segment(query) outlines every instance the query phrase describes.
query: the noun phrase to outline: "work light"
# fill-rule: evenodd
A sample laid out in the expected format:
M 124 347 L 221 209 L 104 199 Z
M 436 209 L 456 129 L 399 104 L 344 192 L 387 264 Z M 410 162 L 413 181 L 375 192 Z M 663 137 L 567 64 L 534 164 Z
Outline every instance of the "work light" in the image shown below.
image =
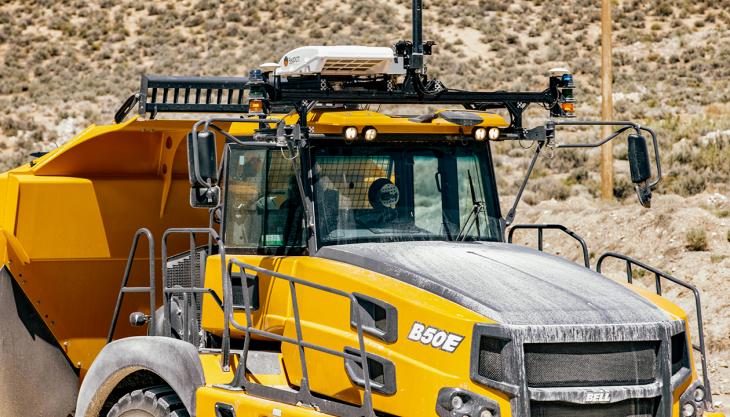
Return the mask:
M 366 141 L 372 141 L 376 139 L 378 133 L 376 129 L 374 128 L 367 128 L 364 132 L 364 137 Z
M 487 131 L 484 127 L 480 127 L 473 130 L 475 131 L 473 132 L 475 140 L 480 141 L 484 141 L 487 137 Z
M 499 128 L 493 127 L 489 129 L 488 135 L 490 140 L 498 140 L 500 136 L 500 132 Z
M 349 142 L 354 141 L 357 137 L 358 133 L 357 128 L 353 127 L 349 127 L 345 128 L 344 133 L 345 139 Z

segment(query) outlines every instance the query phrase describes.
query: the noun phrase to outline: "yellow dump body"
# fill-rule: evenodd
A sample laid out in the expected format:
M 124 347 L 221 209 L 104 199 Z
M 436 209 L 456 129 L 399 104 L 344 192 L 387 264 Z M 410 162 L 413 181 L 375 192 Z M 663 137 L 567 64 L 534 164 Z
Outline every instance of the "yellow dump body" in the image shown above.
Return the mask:
M 123 125 L 91 127 L 63 147 L 31 163 L 0 176 L 0 190 L 3 196 L 0 217 L 3 241 L 0 245 L 0 263 L 7 265 L 72 362 L 84 373 L 104 344 L 134 232 L 141 227 L 148 227 L 158 239 L 166 228 L 181 226 L 204 226 L 208 224 L 208 213 L 204 210 L 195 210 L 187 203 L 189 190 L 186 149 L 183 140 L 191 127 L 192 122 L 140 122 L 133 120 Z M 146 286 L 148 282 L 146 244 L 142 242 L 130 286 Z M 125 303 L 122 318 L 134 311 L 148 311 L 148 302 L 144 295 L 131 294 Z M 117 328 L 119 337 L 132 334 L 132 329 L 125 322 Z

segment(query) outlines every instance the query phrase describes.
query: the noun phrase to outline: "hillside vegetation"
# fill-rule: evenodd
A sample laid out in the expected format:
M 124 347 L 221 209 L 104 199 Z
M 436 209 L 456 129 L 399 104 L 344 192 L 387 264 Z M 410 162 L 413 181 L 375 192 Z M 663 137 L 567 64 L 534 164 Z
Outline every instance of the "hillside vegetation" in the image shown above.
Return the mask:
M 697 284 L 706 296 L 709 345 L 715 358 L 712 362 L 717 394 L 730 394 L 730 298 L 726 289 L 730 274 L 730 28 L 730 0 L 614 0 L 614 87 L 615 119 L 633 119 L 656 129 L 660 139 L 666 177 L 651 211 L 638 208 L 627 176 L 626 145 L 616 143 L 616 204 L 598 203 L 598 152 L 560 152 L 540 162 L 524 197 L 518 221 L 562 222 L 586 235 L 596 254 L 603 250 L 628 251 Z M 92 123 L 107 124 L 124 99 L 139 88 L 139 74 L 198 75 L 243 75 L 263 62 L 277 61 L 287 51 L 306 44 L 357 44 L 385 46 L 410 37 L 410 0 L 247 0 L 243 2 L 200 0 L 145 2 L 126 0 L 4 0 L 0 10 L 0 171 L 31 160 L 30 152 L 53 149 Z M 564 65 L 574 70 L 577 84 L 578 112 L 581 118 L 597 118 L 600 104 L 600 0 L 555 1 L 529 0 L 425 0 L 425 38 L 436 41 L 435 55 L 428 60 L 429 71 L 450 87 L 490 90 L 540 90 L 546 87 L 548 69 Z M 513 194 L 530 155 L 517 144 L 495 145 L 500 190 Z M 565 135 L 563 140 L 596 139 L 597 130 Z M 541 123 L 546 113 L 540 108 L 530 111 L 527 124 Z M 551 249 L 567 254 L 568 243 L 556 243 Z
M 89 123 L 107 123 L 124 98 L 138 88 L 139 74 L 242 75 L 260 63 L 277 60 L 290 49 L 306 44 L 346 44 L 389 45 L 410 35 L 410 1 L 374 0 L 344 1 L 328 0 L 253 0 L 231 3 L 210 0 L 166 2 L 51 0 L 4 1 L 0 8 L 0 107 L 4 109 L 0 119 L 5 156 L 0 168 L 7 168 L 27 160 L 29 151 L 46 150 L 66 140 Z M 631 1 L 616 1 L 614 14 L 615 118 L 633 118 L 658 128 L 670 177 L 662 190 L 689 196 L 728 182 L 730 175 L 730 107 L 730 1 Z M 560 65 L 574 69 L 578 83 L 579 113 L 585 117 L 595 116 L 600 97 L 600 1 L 579 0 L 571 2 L 474 0 L 425 1 L 425 38 L 437 41 L 436 55 L 429 60 L 430 72 L 452 88 L 535 90 L 545 88 L 547 69 Z M 569 184 L 554 184 L 551 197 L 564 198 Z M 592 176 L 580 171 L 568 182 L 591 184 Z M 578 165 L 593 169 L 582 161 L 567 161 L 567 168 Z M 617 146 L 617 156 L 625 159 L 625 147 Z M 626 195 L 625 184 L 619 184 L 618 196 Z

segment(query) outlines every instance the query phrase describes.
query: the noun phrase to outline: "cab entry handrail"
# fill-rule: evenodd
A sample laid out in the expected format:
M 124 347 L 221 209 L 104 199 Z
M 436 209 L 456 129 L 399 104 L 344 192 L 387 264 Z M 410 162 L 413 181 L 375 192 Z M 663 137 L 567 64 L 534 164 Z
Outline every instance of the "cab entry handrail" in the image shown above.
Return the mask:
M 633 276 L 632 265 L 636 266 L 652 273 L 655 275 L 655 287 L 657 295 L 662 296 L 662 278 L 690 290 L 693 294 L 695 301 L 696 315 L 698 326 L 698 337 L 699 345 L 692 343 L 692 348 L 700 354 L 707 403 L 712 404 L 712 396 L 706 360 L 706 354 L 700 294 L 696 286 L 655 268 L 635 259 L 622 254 L 611 252 L 606 252 L 599 257 L 596 266 L 596 271 L 601 274 L 603 262 L 607 259 L 612 258 L 625 261 L 626 265 L 626 271 L 628 283 L 633 284 Z
M 154 314 L 156 306 L 155 271 L 155 247 L 153 234 L 148 228 L 139 228 L 135 234 L 123 277 L 121 283 L 121 287 L 117 299 L 107 339 L 107 343 L 112 342 L 125 293 L 149 293 L 150 297 L 150 312 L 148 322 L 148 334 L 153 335 L 155 327 L 154 324 Z M 127 287 L 135 257 L 139 241 L 143 235 L 148 241 L 149 255 L 149 287 Z

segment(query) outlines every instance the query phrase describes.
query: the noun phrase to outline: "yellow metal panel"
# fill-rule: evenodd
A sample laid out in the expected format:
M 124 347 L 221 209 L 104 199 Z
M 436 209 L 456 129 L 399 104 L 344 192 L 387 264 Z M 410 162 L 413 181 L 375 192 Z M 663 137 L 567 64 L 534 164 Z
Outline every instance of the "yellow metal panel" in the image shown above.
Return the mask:
M 30 263 L 30 258 L 27 252 L 23 246 L 17 238 L 5 229 L 0 229 L 0 239 L 2 242 L 4 248 L 3 253 L 5 255 L 3 258 L 2 264 L 4 264 L 8 261 L 7 256 L 7 250 L 12 250 L 13 253 L 23 265 Z
M 196 396 L 196 417 L 216 417 L 215 408 L 216 404 L 219 403 L 230 405 L 235 409 L 236 417 L 324 417 L 328 415 L 319 412 L 310 408 L 301 407 L 284 404 L 255 397 L 239 392 L 227 391 L 219 388 L 205 387 L 198 390 Z
M 475 323 L 488 323 L 492 321 L 454 303 L 400 281 L 356 267 L 325 259 L 306 257 L 282 257 L 236 256 L 240 261 L 261 266 L 324 285 L 372 296 L 396 306 L 398 310 L 398 340 L 392 345 L 366 335 L 367 352 L 392 360 L 396 367 L 397 394 L 392 397 L 374 393 L 374 404 L 376 409 L 403 416 L 433 416 L 436 398 L 439 390 L 444 387 L 458 387 L 492 398 L 500 404 L 502 416 L 510 416 L 509 400 L 505 395 L 470 381 L 469 370 L 473 327 Z M 350 305 L 346 299 L 299 285 L 297 289 L 304 340 L 340 351 L 347 346 L 357 348 L 358 343 L 350 323 Z M 362 399 L 362 389 L 354 386 L 345 373 L 342 359 L 306 348 L 310 387 L 315 392 L 357 405 Z M 287 282 L 259 275 L 262 288 L 262 310 L 254 314 L 254 324 L 260 328 L 272 327 L 271 322 L 283 323 L 283 334 L 294 339 L 296 335 Z M 414 321 L 465 336 L 464 340 L 454 353 L 449 353 L 409 340 L 407 336 Z M 299 359 L 299 351 L 292 345 L 283 343 L 282 348 L 289 384 L 295 387 L 302 376 Z M 686 314 L 679 308 L 662 297 L 631 287 L 678 319 L 686 320 Z M 203 319 L 206 328 L 218 334 L 221 330 L 222 317 L 211 302 L 204 304 Z M 206 283 L 220 292 L 219 258 L 212 258 Z M 674 409 L 678 409 L 679 396 L 691 381 L 676 390 Z M 239 323 L 246 323 L 243 311 L 234 314 Z M 252 403 L 262 406 L 268 401 L 251 399 Z M 697 379 L 697 374 L 693 368 L 693 381 Z
M 0 176 L 0 228 L 9 228 L 5 221 L 5 216 L 8 211 L 7 204 L 8 204 L 8 200 L 6 195 L 8 190 L 8 174 L 3 172 Z
M 472 330 L 475 323 L 488 323 L 492 321 L 448 300 L 395 279 L 356 267 L 325 259 L 309 257 L 235 257 L 245 262 L 258 265 L 320 284 L 365 294 L 392 304 L 398 308 L 398 340 L 392 345 L 366 335 L 368 352 L 384 357 L 396 364 L 396 380 L 398 391 L 396 396 L 373 395 L 376 408 L 399 416 L 434 415 L 435 401 L 439 390 L 444 387 L 460 387 L 493 398 L 501 404 L 503 415 L 508 416 L 509 402 L 505 395 L 471 382 L 469 375 Z M 358 348 L 356 334 L 350 326 L 350 304 L 348 299 L 299 285 L 297 289 L 304 340 L 340 351 L 346 346 Z M 354 386 L 345 372 L 342 358 L 306 349 L 310 385 L 313 391 L 352 403 L 361 402 L 362 390 Z M 259 275 L 262 290 L 261 309 L 253 318 L 257 327 L 283 323 L 283 334 L 296 339 L 288 282 Z M 409 340 L 407 336 L 414 322 L 418 322 L 464 336 L 464 339 L 453 354 Z M 290 383 L 296 386 L 301 377 L 298 349 L 289 344 L 283 344 L 284 362 Z M 222 318 L 217 307 L 209 300 L 203 308 L 203 324 L 206 329 L 217 333 L 221 331 Z M 220 293 L 219 258 L 209 260 L 206 284 Z M 240 311 L 234 315 L 239 323 L 245 323 L 245 315 Z
M 92 181 L 87 179 L 75 178 L 20 176 L 20 195 L 16 235 L 25 248 L 31 259 L 66 259 L 102 258 L 110 256 L 106 232 L 99 202 Z
M 18 201 L 19 183 L 15 175 L 7 174 L 6 191 L 4 198 L 0 204 L 2 204 L 4 208 L 4 215 L 0 219 L 0 226 L 4 229 L 12 233 L 15 233 L 15 224 L 17 211 Z
M 157 253 L 163 231 L 171 227 L 203 227 L 208 225 L 208 211 L 192 209 L 187 202 L 189 186 L 187 179 L 174 179 L 170 188 L 170 201 L 176 202 L 168 207 L 163 218 L 159 217 L 159 206 L 162 196 L 163 181 L 157 177 L 97 178 L 37 177 L 19 175 L 22 179 L 21 204 L 22 208 L 18 223 L 18 240 L 27 247 L 31 261 L 28 265 L 13 264 L 11 270 L 25 292 L 74 364 L 80 366 L 83 374 L 105 342 L 133 235 L 139 227 L 148 227 L 157 239 Z M 147 294 L 127 294 L 117 329 L 117 338 L 144 333 L 145 329 L 131 328 L 124 319 L 133 311 L 149 312 Z M 141 242 L 129 286 L 148 286 L 147 245 Z M 170 255 L 188 249 L 186 239 L 170 239 Z M 158 268 L 157 285 L 161 285 Z
M 221 369 L 221 354 L 199 354 L 207 387 L 208 386 L 212 386 L 220 384 L 229 384 L 233 379 L 237 363 L 237 356 L 233 356 L 233 360 L 231 364 L 231 369 L 226 372 Z
M 656 294 L 655 292 L 644 289 L 637 285 L 625 283 L 621 284 L 625 286 L 648 300 L 659 308 L 663 310 L 668 314 L 675 319 L 687 320 L 687 315 L 685 311 L 676 304 L 665 298 Z
M 353 110 L 335 109 L 333 110 L 316 110 L 309 113 L 308 122 L 317 134 L 342 134 L 345 127 L 356 127 L 360 133 L 366 127 L 375 127 L 382 134 L 447 134 L 452 135 L 471 134 L 473 127 L 465 127 L 453 124 L 439 117 L 428 123 L 411 122 L 408 118 L 392 116 L 367 110 Z M 496 114 L 476 112 L 485 120 L 477 126 L 506 128 L 510 125 L 503 117 Z M 233 123 L 230 130 L 231 134 L 243 136 L 252 135 L 255 125 L 250 123 Z M 286 118 L 287 123 L 293 123 L 297 120 L 296 116 Z

